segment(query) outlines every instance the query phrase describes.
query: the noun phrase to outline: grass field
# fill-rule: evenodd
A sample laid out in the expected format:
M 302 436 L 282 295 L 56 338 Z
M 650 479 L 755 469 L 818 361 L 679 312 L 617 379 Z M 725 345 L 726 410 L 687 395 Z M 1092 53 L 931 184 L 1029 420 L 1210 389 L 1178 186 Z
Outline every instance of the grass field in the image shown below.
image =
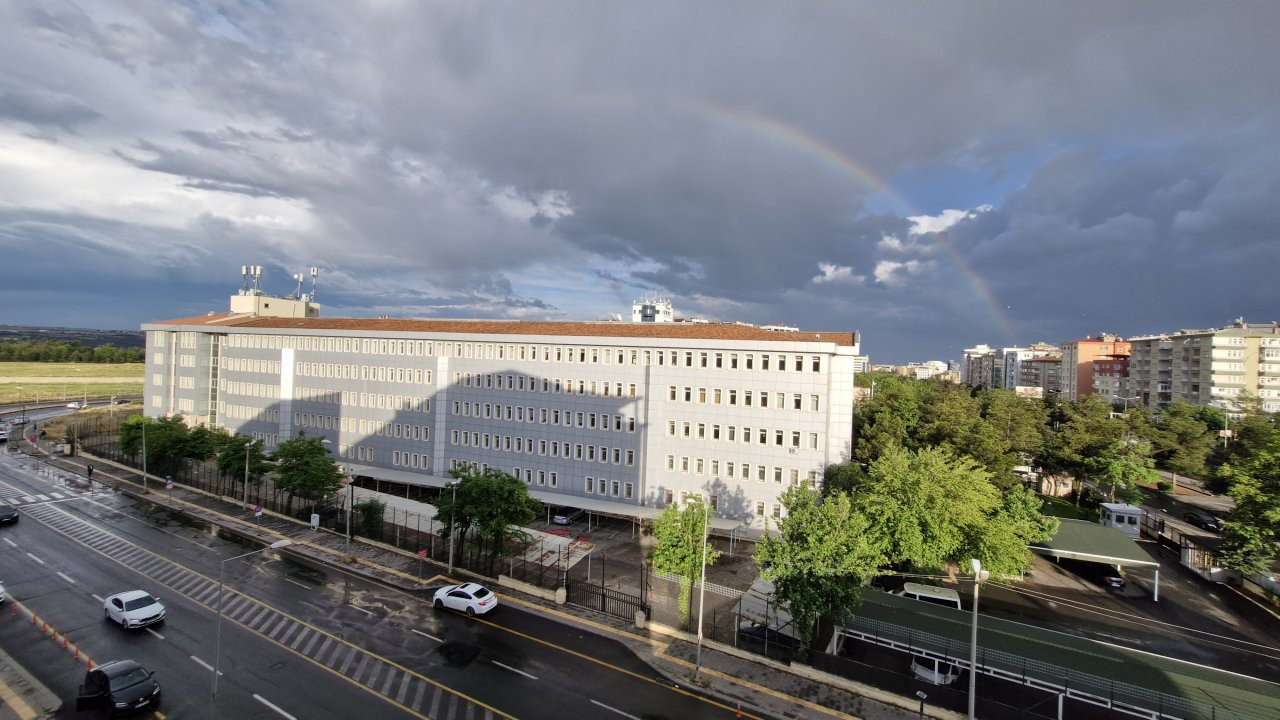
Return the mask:
M 119 364 L 9 362 L 0 364 L 0 403 L 6 404 L 24 402 L 70 401 L 87 397 L 91 399 L 115 396 L 136 396 L 142 393 L 144 365 L 140 363 Z
M 1092 521 L 1098 521 L 1098 508 L 1086 507 L 1076 507 L 1072 501 L 1063 498 L 1047 497 L 1042 497 L 1042 510 L 1045 515 L 1063 518 L 1080 519 Z

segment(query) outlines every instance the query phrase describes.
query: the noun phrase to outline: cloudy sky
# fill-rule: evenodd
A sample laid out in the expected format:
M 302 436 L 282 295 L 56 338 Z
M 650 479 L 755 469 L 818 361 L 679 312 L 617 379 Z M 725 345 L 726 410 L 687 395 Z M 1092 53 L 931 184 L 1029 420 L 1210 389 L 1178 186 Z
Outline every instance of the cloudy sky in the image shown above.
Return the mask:
M 207 2 L 15 0 L 0 4 L 0 130 L 0 323 L 112 328 L 226 309 L 246 263 L 265 266 L 264 290 L 293 293 L 292 273 L 321 268 L 317 293 L 325 316 L 462 317 L 589 320 L 623 312 L 642 296 L 670 295 L 680 316 L 859 332 L 874 363 L 958 358 L 963 347 L 1065 341 L 1105 331 L 1130 335 L 1280 318 L 1280 42 L 1280 2 L 750 2 L 370 1 L 254 0 Z

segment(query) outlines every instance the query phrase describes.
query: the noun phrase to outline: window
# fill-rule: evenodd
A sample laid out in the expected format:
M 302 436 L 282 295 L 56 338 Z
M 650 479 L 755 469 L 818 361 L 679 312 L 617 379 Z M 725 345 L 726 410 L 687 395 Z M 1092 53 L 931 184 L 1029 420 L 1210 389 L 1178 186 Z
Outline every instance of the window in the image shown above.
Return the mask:
M 585 484 L 584 488 L 586 493 L 595 493 L 595 481 L 593 477 L 589 476 L 585 478 Z
M 624 498 L 630 500 L 633 496 L 633 483 L 628 482 L 624 484 Z
M 755 518 L 763 518 L 765 515 L 765 502 L 756 502 L 755 507 Z

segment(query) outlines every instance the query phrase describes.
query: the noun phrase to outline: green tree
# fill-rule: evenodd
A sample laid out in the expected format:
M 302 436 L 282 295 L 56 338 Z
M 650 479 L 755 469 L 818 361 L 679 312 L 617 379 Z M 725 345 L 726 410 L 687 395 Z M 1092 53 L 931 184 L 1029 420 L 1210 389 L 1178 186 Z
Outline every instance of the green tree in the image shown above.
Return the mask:
M 237 494 L 243 497 L 247 495 L 246 482 L 256 486 L 273 468 L 261 441 L 237 434 L 228 436 L 217 450 L 216 463 L 219 475 L 224 478 L 235 481 L 238 486 Z
M 1130 503 L 1141 503 L 1142 495 L 1140 487 L 1156 483 L 1160 479 L 1150 455 L 1150 445 L 1145 440 L 1131 438 L 1116 441 L 1100 452 L 1084 459 L 1082 474 L 1097 484 L 1099 488 L 1108 494 L 1113 503 L 1117 500 Z
M 285 507 L 287 512 L 291 512 L 294 498 L 300 498 L 313 505 L 337 492 L 341 487 L 341 471 L 329 456 L 329 452 L 320 436 L 309 436 L 301 431 L 298 436 L 280 443 L 271 457 L 275 467 L 276 479 L 275 486 L 277 495 L 284 492 L 287 496 Z
M 913 446 L 917 427 L 921 421 L 924 384 L 917 380 L 886 373 L 878 373 L 871 379 L 875 382 L 874 393 L 868 401 L 857 408 L 855 419 L 855 443 L 852 459 L 863 464 L 873 461 L 889 446 Z
M 1023 486 L 1015 486 L 1003 492 L 1002 503 L 988 521 L 976 529 L 976 533 L 969 541 L 972 556 L 982 560 L 983 567 L 995 575 L 1015 576 L 1031 567 L 1032 555 L 1028 545 L 1051 539 L 1058 530 L 1059 522 L 1057 518 L 1045 516 L 1042 512 L 1042 502 L 1035 492 Z
M 1238 465 L 1227 465 L 1222 468 L 1222 476 L 1229 481 L 1228 491 L 1237 506 L 1224 528 L 1223 541 L 1217 556 L 1226 566 L 1248 575 L 1268 572 L 1280 553 L 1280 437 L 1274 437 L 1265 446 L 1257 448 Z
M 1089 396 L 1080 402 L 1060 404 L 1050 408 L 1050 415 L 1058 425 L 1057 429 L 1051 432 L 1041 451 L 1037 464 L 1045 471 L 1051 474 L 1067 473 L 1077 481 L 1087 475 L 1086 461 L 1103 455 L 1124 439 L 1126 424 L 1121 420 L 1112 418 L 1110 406 L 1096 396 Z
M 120 449 L 125 455 L 140 456 L 145 443 L 145 464 L 148 474 L 159 476 L 173 475 L 179 472 L 191 458 L 191 453 L 198 448 L 190 443 L 190 431 L 180 416 L 172 416 L 153 419 L 142 415 L 132 415 L 120 424 Z
M 443 532 L 446 536 L 457 533 L 464 542 L 468 531 L 473 531 L 478 538 L 491 570 L 504 554 L 508 540 L 526 540 L 528 535 L 519 528 L 537 516 L 541 505 L 529 496 L 527 485 L 515 477 L 494 468 L 482 470 L 459 466 L 449 472 L 458 484 L 456 490 L 442 493 L 436 502 L 437 517 L 443 521 Z
M 1178 474 L 1204 480 L 1207 473 L 1207 460 L 1211 454 L 1216 437 L 1209 432 L 1208 425 L 1201 419 L 1202 415 L 1197 408 L 1182 400 L 1164 409 L 1159 416 L 1159 424 L 1162 431 L 1161 442 L 1153 447 L 1152 454 L 1157 463 L 1175 475 L 1175 482 Z
M 779 600 L 787 606 L 802 640 L 807 645 L 811 645 L 818 619 L 824 615 L 837 623 L 848 616 L 860 602 L 860 586 L 887 560 L 871 530 L 873 522 L 855 508 L 848 494 L 840 493 L 823 497 L 801 485 L 790 488 L 780 497 L 787 513 L 779 524 L 779 535 L 766 534 L 759 543 L 754 557 L 763 577 L 773 583 Z
M 890 447 L 868 470 L 867 481 L 851 497 L 854 510 L 876 521 L 868 530 L 872 546 L 882 549 L 888 562 L 905 563 L 922 570 L 942 570 L 948 562 L 962 560 L 969 551 L 969 540 L 978 535 L 977 530 L 1001 504 L 1001 492 L 990 482 L 990 474 L 968 457 L 958 457 L 945 448 L 924 448 L 917 452 Z
M 358 521 L 358 534 L 373 540 L 382 540 L 384 531 L 384 524 L 385 502 L 374 498 L 369 498 L 353 505 L 352 511 Z
M 653 523 L 654 546 L 649 553 L 649 560 L 657 572 L 677 575 L 680 579 L 680 592 L 681 624 L 686 630 L 689 626 L 691 611 L 691 591 L 693 583 L 701 575 L 704 557 L 707 566 L 713 565 L 721 554 L 711 546 L 707 537 L 707 514 L 709 510 L 698 497 L 682 509 L 674 504 L 668 505 Z

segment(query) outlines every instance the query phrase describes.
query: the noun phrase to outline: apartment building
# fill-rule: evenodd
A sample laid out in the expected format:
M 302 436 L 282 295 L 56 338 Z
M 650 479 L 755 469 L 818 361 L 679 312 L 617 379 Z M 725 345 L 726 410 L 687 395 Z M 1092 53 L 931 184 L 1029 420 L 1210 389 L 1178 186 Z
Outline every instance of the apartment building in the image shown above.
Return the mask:
M 1128 367 L 1129 355 L 1102 355 L 1093 360 L 1093 394 L 1099 397 L 1109 404 L 1123 404 L 1126 408 L 1131 404 L 1137 405 L 1137 398 L 1130 395 L 1128 391 Z
M 537 500 L 633 517 L 651 517 L 666 506 L 698 495 L 709 499 L 721 526 L 760 526 L 783 515 L 779 495 L 789 486 L 804 483 L 817 487 L 824 465 L 843 462 L 850 452 L 858 337 L 852 332 L 774 332 L 740 324 L 640 322 L 537 322 L 320 318 L 292 306 L 300 302 L 276 298 L 281 317 L 256 303 L 253 312 L 215 314 L 144 324 L 147 347 L 144 411 L 150 416 L 181 415 L 189 424 L 205 424 L 262 439 L 269 448 L 302 432 L 326 437 L 347 474 L 418 485 L 442 486 L 454 466 L 494 467 L 524 480 Z
M 1114 356 L 1127 355 L 1130 351 L 1129 343 L 1110 334 L 1101 334 L 1096 337 L 1061 343 L 1062 359 L 1060 376 L 1061 382 L 1061 393 L 1064 400 L 1075 402 L 1092 394 L 1094 389 L 1093 374 L 1093 361 L 1102 356 Z
M 1280 412 L 1280 327 L 1275 323 L 1247 323 L 1239 318 L 1234 324 L 1218 329 L 1185 329 L 1169 334 L 1132 338 L 1130 342 L 1128 393 L 1139 398 L 1144 406 L 1161 409 L 1179 400 L 1195 405 L 1220 407 L 1230 413 L 1237 410 L 1239 400 L 1246 395 L 1258 397 L 1263 412 Z
M 1003 377 L 1003 367 L 997 372 L 996 350 L 982 343 L 972 348 L 964 349 L 961 367 L 961 383 L 973 387 L 983 387 L 992 388 L 1000 386 L 999 382 Z
M 1058 359 L 1061 355 L 1061 351 L 1058 347 L 1044 343 L 1037 343 L 1026 348 L 1016 347 L 1003 347 L 997 355 L 997 359 L 1000 363 L 1002 375 L 1002 387 L 1015 390 L 1021 385 L 1023 363 L 1034 358 L 1050 356 Z
M 1020 365 L 1020 374 L 1016 391 L 1024 397 L 1046 397 L 1049 393 L 1060 393 L 1062 360 L 1058 355 L 1045 355 L 1026 359 Z

